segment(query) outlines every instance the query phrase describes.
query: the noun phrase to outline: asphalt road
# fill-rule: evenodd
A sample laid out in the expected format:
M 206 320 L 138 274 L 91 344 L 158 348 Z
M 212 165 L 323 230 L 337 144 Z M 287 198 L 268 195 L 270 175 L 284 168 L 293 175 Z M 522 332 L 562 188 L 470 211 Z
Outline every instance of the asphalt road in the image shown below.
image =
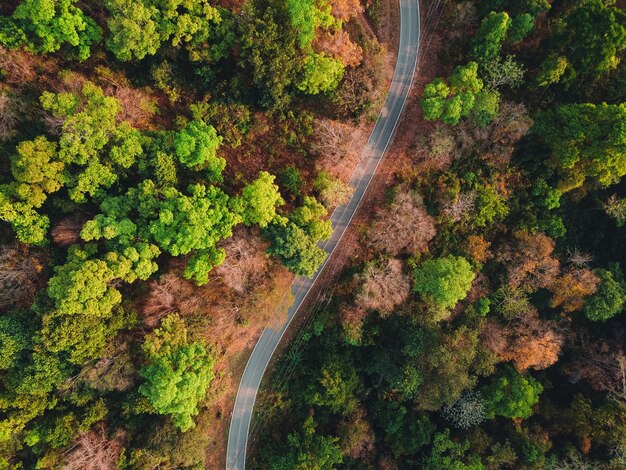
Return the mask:
M 336 208 L 330 219 L 334 230 L 330 239 L 321 245 L 329 255 L 328 260 L 339 243 L 357 210 L 391 141 L 412 84 L 413 76 L 417 63 L 420 34 L 419 0 L 399 0 L 401 16 L 400 38 L 397 62 L 391 85 L 382 110 L 365 148 L 364 153 L 350 180 L 350 185 L 355 189 L 352 198 L 346 205 Z M 294 280 L 291 287 L 294 299 L 283 324 L 269 326 L 265 328 L 250 357 L 244 371 L 238 390 L 232 415 L 228 439 L 226 466 L 227 470 L 243 470 L 245 466 L 248 437 L 256 396 L 262 379 L 269 362 L 283 335 L 327 263 L 324 263 L 312 278 L 299 277 Z

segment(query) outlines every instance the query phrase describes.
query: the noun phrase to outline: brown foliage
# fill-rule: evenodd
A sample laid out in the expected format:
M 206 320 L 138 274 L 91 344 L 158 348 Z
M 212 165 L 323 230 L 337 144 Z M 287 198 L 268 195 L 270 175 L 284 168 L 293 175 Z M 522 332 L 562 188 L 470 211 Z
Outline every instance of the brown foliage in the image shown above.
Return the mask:
M 118 468 L 117 463 L 124 448 L 124 435 L 123 431 L 119 430 L 115 433 L 114 438 L 110 438 L 104 423 L 100 422 L 90 430 L 81 434 L 77 439 L 73 446 L 64 454 L 64 463 L 61 468 L 64 470 L 114 470 Z
M 359 116 L 368 106 L 375 109 L 377 100 L 381 100 L 383 95 L 380 90 L 384 83 L 385 75 L 385 56 L 384 49 L 375 40 L 364 43 L 363 54 L 363 63 L 358 67 L 348 69 L 335 95 L 334 102 L 337 112 L 344 117 L 353 116 Z
M 465 250 L 468 256 L 476 262 L 481 264 L 491 257 L 491 253 L 489 249 L 491 245 L 491 243 L 484 239 L 484 237 L 476 235 L 470 235 L 467 239 L 465 246 Z
M 503 168 L 508 164 L 518 141 L 526 135 L 533 123 L 524 105 L 504 101 L 501 105 L 497 118 L 488 126 L 480 128 L 470 121 L 464 121 L 457 129 L 456 137 L 458 148 L 457 156 L 477 153 L 488 163 L 498 168 Z
M 313 152 L 321 158 L 320 164 L 325 167 L 328 166 L 332 167 L 345 157 L 352 154 L 349 144 L 350 142 L 350 127 L 342 122 L 328 119 L 318 119 L 315 124 L 315 129 L 313 139 L 311 144 Z
M 584 330 L 577 332 L 573 347 L 575 355 L 575 360 L 565 368 L 571 377 L 572 381 L 577 381 L 582 378 L 590 384 L 594 390 L 608 393 L 610 397 L 626 404 L 626 355 L 624 349 L 624 338 L 623 331 L 619 329 L 613 333 L 612 338 L 605 338 L 601 339 L 593 338 Z
M 417 159 L 423 166 L 427 170 L 438 171 L 447 169 L 456 157 L 458 152 L 456 139 L 454 134 L 448 126 L 438 125 L 433 131 L 429 133 L 427 138 L 420 147 L 417 153 Z
M 4 71 L 5 75 L 4 82 L 11 85 L 23 86 L 26 84 L 33 83 L 37 78 L 37 74 L 36 70 L 37 60 L 34 55 L 19 51 L 12 51 L 0 46 L 0 68 Z
M 411 278 L 402 271 L 402 261 L 395 259 L 390 259 L 386 263 L 382 262 L 378 263 L 374 262 L 367 264 L 364 270 L 359 276 L 361 283 L 361 288 L 355 299 L 355 304 L 364 309 L 376 310 L 385 315 L 391 313 L 396 306 L 406 301 L 410 293 Z
M 220 276 L 225 285 L 237 292 L 242 293 L 250 289 L 254 282 L 266 274 L 268 266 L 268 259 L 265 253 L 266 245 L 258 236 L 254 236 L 249 230 L 243 230 L 225 241 L 222 245 L 226 252 L 226 258 L 223 264 L 217 267 L 215 270 L 216 275 Z
M 363 51 L 361 47 L 352 41 L 348 33 L 345 30 L 341 29 L 333 32 L 326 32 L 317 36 L 314 46 L 317 51 L 324 51 L 330 54 L 334 57 L 341 60 L 344 66 L 349 67 L 356 67 L 363 61 Z
M 375 437 L 371 426 L 367 418 L 365 409 L 361 407 L 356 410 L 354 414 L 347 419 L 339 423 L 338 428 L 338 434 L 342 450 L 345 455 L 353 459 L 363 459 L 371 456 L 375 445 Z
M 559 273 L 560 262 L 552 256 L 555 245 L 551 238 L 542 233 L 532 234 L 522 231 L 514 232 L 513 240 L 501 247 L 497 255 L 497 260 L 506 266 L 509 285 L 513 288 L 521 287 L 527 290 L 532 291 L 551 285 Z
M 18 108 L 18 101 L 7 93 L 0 90 L 0 140 L 4 140 L 10 138 L 15 133 L 15 129 L 19 121 Z
M 488 136 L 484 141 L 481 157 L 496 166 L 504 166 L 509 162 L 515 148 L 515 144 L 526 135 L 533 123 L 524 105 L 508 102 L 504 102 L 500 109 L 497 119 L 487 127 Z
M 345 334 L 347 338 L 350 342 L 356 343 L 360 340 L 362 332 L 362 328 L 367 312 L 364 308 L 354 305 L 343 304 L 339 311 L 340 320 Z
M 25 308 L 30 306 L 36 292 L 44 286 L 44 280 L 41 274 L 45 263 L 44 256 L 38 253 L 32 252 L 26 245 L 5 245 L 0 248 L 0 308 L 4 308 L 14 306 L 20 308 Z
M 361 4 L 360 0 L 332 0 L 331 3 L 332 11 L 332 15 L 339 19 L 343 21 L 347 21 L 365 10 Z
M 368 232 L 369 242 L 374 248 L 394 255 L 403 252 L 410 254 L 427 250 L 429 241 L 436 235 L 436 229 L 434 219 L 426 213 L 426 209 L 420 196 L 414 193 L 402 190 L 397 193 L 391 206 L 383 208 L 378 212 L 376 220 Z
M 67 217 L 58 222 L 52 229 L 50 233 L 53 242 L 59 246 L 66 247 L 79 242 L 80 240 L 80 232 L 84 224 L 85 220 L 82 216 L 72 216 L 71 217 Z
M 127 343 L 118 344 L 116 340 L 114 345 L 108 348 L 109 350 L 103 357 L 96 362 L 83 367 L 78 376 L 80 380 L 87 383 L 91 388 L 101 391 L 126 391 L 133 387 L 136 377 L 135 372 L 136 372 L 132 356 Z
M 591 270 L 583 268 L 570 269 L 552 283 L 550 288 L 553 293 L 550 306 L 553 308 L 561 307 L 565 312 L 573 312 L 579 310 L 584 306 L 585 298 L 586 297 L 596 292 L 599 283 L 599 279 Z
M 453 222 L 457 222 L 467 217 L 474 210 L 475 206 L 476 195 L 474 191 L 459 192 L 454 199 L 442 201 L 441 210 L 443 214 Z
M 196 312 L 207 306 L 205 300 L 201 295 L 201 291 L 190 282 L 177 275 L 173 272 L 168 272 L 149 284 L 150 290 L 149 294 L 143 305 L 142 311 L 144 324 L 149 327 L 156 327 L 161 319 L 172 312 L 177 312 L 184 316 Z
M 512 361 L 516 369 L 521 372 L 530 368 L 539 370 L 548 367 L 556 362 L 564 341 L 563 335 L 558 331 L 556 323 L 552 321 L 540 319 L 536 309 L 532 309 L 520 319 L 505 326 L 494 322 L 487 322 L 481 333 L 484 344 L 503 361 Z

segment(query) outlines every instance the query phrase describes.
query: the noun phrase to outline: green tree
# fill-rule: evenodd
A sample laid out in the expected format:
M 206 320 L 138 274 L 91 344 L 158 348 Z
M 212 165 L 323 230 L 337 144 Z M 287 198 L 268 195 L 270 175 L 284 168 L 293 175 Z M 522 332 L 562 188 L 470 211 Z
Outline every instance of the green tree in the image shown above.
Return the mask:
M 501 48 L 511 24 L 511 18 L 507 12 L 490 12 L 481 22 L 480 28 L 472 41 L 470 56 L 480 64 L 484 64 L 494 60 L 500 56 Z
M 578 2 L 575 8 L 557 23 L 548 45 L 549 56 L 548 60 L 556 55 L 564 57 L 571 70 L 569 84 L 573 78 L 577 77 L 579 82 L 587 78 L 595 78 L 616 68 L 620 61 L 621 54 L 626 48 L 626 13 L 613 5 L 602 0 L 588 0 L 583 2 Z
M 66 165 L 65 179 L 71 199 L 79 203 L 86 202 L 86 195 L 95 195 L 98 190 L 109 187 L 117 181 L 122 171 L 131 167 L 143 152 L 141 135 L 126 122 L 119 124 L 116 118 L 121 109 L 119 102 L 114 97 L 105 96 L 101 88 L 87 81 L 83 87 L 80 95 L 72 93 L 58 93 L 44 92 L 40 99 L 44 109 L 50 111 L 54 116 L 63 120 L 62 131 L 59 143 L 59 160 Z
M 450 439 L 450 432 L 447 428 L 444 432 L 435 435 L 430 456 L 425 459 L 423 468 L 427 470 L 484 470 L 484 466 L 481 461 L 479 456 L 475 454 L 466 455 L 471 445 L 467 440 L 462 443 L 458 443 Z
M 249 226 L 255 224 L 264 228 L 278 217 L 276 208 L 285 203 L 280 194 L 278 186 L 274 183 L 275 177 L 267 172 L 262 171 L 254 182 L 244 187 L 241 195 L 233 199 L 231 206 L 236 213 L 241 217 L 244 224 Z
M 533 413 L 532 407 L 539 401 L 539 396 L 543 390 L 542 385 L 529 375 L 523 376 L 510 366 L 507 366 L 503 368 L 494 376 L 489 384 L 482 388 L 482 393 L 485 399 L 485 410 L 487 418 L 492 418 L 496 416 L 502 416 L 508 418 L 529 418 Z
M 344 71 L 344 67 L 342 61 L 324 53 L 311 53 L 305 60 L 301 79 L 296 83 L 296 87 L 301 91 L 310 95 L 315 95 L 324 92 L 328 92 L 336 89 L 343 77 Z
M 470 264 L 463 258 L 449 255 L 445 257 L 436 259 L 428 260 L 424 262 L 414 270 L 414 291 L 423 296 L 426 300 L 431 301 L 444 308 L 452 308 L 467 295 L 475 276 Z
M 430 421 L 426 413 L 418 413 L 402 404 L 395 401 L 386 401 L 380 400 L 375 403 L 372 410 L 373 416 L 376 423 L 383 431 L 385 436 L 385 441 L 391 448 L 394 456 L 399 457 L 406 455 L 414 455 L 422 448 L 431 442 L 433 432 L 436 428 L 434 424 Z
M 347 416 L 353 413 L 358 405 L 358 401 L 356 397 L 356 392 L 359 385 L 359 380 L 353 365 L 348 361 L 342 361 L 338 358 L 334 358 L 325 364 L 319 372 L 317 379 L 315 384 L 311 386 L 307 393 L 307 401 L 314 405 L 328 408 L 333 413 L 340 414 Z
M 341 449 L 337 443 L 339 438 L 316 435 L 316 424 L 311 416 L 306 418 L 300 431 L 296 433 L 289 434 L 286 449 L 278 455 L 274 454 L 269 456 L 266 467 L 275 470 L 291 469 L 296 470 L 331 470 L 343 462 L 343 457 Z
M 549 56 L 541 63 L 535 82 L 536 86 L 540 87 L 544 87 L 558 83 L 559 83 L 564 76 L 568 68 L 569 63 L 566 57 L 554 54 Z
M 485 90 L 483 82 L 478 76 L 478 63 L 471 62 L 466 65 L 456 67 L 447 81 L 439 77 L 425 86 L 423 96 L 420 103 L 425 120 L 440 120 L 451 125 L 457 125 L 462 118 L 472 115 L 478 125 L 483 126 L 492 121 L 498 113 L 499 95 L 496 91 Z
M 76 0 L 22 0 L 17 7 L 12 17 L 15 24 L 23 33 L 26 40 L 26 45 L 28 49 L 34 52 L 48 53 L 57 51 L 65 44 L 72 46 L 77 49 L 79 59 L 83 60 L 89 57 L 91 45 L 99 41 L 101 37 L 101 30 L 97 25 L 94 20 L 85 15 L 82 10 L 75 6 Z
M 143 348 L 148 364 L 140 370 L 140 375 L 146 380 L 139 388 L 139 392 L 148 398 L 158 413 L 171 415 L 176 426 L 183 432 L 194 426 L 192 417 L 198 414 L 198 404 L 205 399 L 208 388 L 214 377 L 214 358 L 201 343 L 188 341 L 185 322 L 177 314 L 171 314 L 162 321 L 161 327 L 147 336 Z
M 272 110 L 283 109 L 290 102 L 291 96 L 287 89 L 294 81 L 298 71 L 294 64 L 298 64 L 296 49 L 296 34 L 289 17 L 285 9 L 271 5 L 263 6 L 254 4 L 250 2 L 244 12 L 241 28 L 241 65 L 249 70 L 261 105 Z
M 16 148 L 17 154 L 11 158 L 11 172 L 15 180 L 10 186 L 13 194 L 23 202 L 38 209 L 46 201 L 47 195 L 58 191 L 64 184 L 64 164 L 58 160 L 56 144 L 49 141 L 42 135 L 33 140 L 21 142 Z
M 326 209 L 312 197 L 306 197 L 303 206 L 294 210 L 287 220 L 280 220 L 269 225 L 264 232 L 264 236 L 271 242 L 268 253 L 279 257 L 285 266 L 297 275 L 312 276 L 323 262 L 327 255 L 323 249 L 317 246 L 317 242 L 329 238 L 332 233 L 330 221 L 321 219 L 327 215 Z
M 534 133 L 550 152 L 549 165 L 555 168 L 562 178 L 557 188 L 563 193 L 589 182 L 605 186 L 617 183 L 626 173 L 626 104 L 612 105 L 603 103 L 598 105 L 588 104 L 564 104 L 553 110 L 539 113 L 533 127 Z
M 510 27 L 508 31 L 508 38 L 510 41 L 515 43 L 524 40 L 534 27 L 535 18 L 529 13 L 524 13 L 513 17 L 511 22 Z
M 209 4 L 207 0 L 107 0 L 106 5 L 109 12 L 108 25 L 110 32 L 107 42 L 108 47 L 121 61 L 140 60 L 147 56 L 156 54 L 163 42 L 170 42 L 172 46 L 179 46 L 183 44 L 188 44 L 192 50 L 198 44 L 208 40 L 212 31 L 222 20 L 219 10 Z
M 155 55 L 161 44 L 161 36 L 157 30 L 157 25 L 155 21 L 158 11 L 155 7 L 141 1 L 131 0 L 108 0 L 106 6 L 110 14 L 107 23 L 110 32 L 106 41 L 108 49 L 121 61 L 129 61 L 135 59 L 142 60 L 146 55 Z
M 180 131 L 176 135 L 174 141 L 174 146 L 175 152 L 181 164 L 190 168 L 198 168 L 207 169 L 209 180 L 214 181 L 220 181 L 222 173 L 226 165 L 226 161 L 222 158 L 217 156 L 217 151 L 222 142 L 222 137 L 217 135 L 215 128 L 200 121 L 191 121 Z
M 41 136 L 31 141 L 20 142 L 17 147 L 17 153 L 11 159 L 11 172 L 15 181 L 6 185 L 0 185 L 0 219 L 11 223 L 19 240 L 25 243 L 40 244 L 44 243 L 49 221 L 47 216 L 38 214 L 35 210 L 43 205 L 49 194 L 57 192 L 65 183 L 64 164 L 58 160 L 56 144 Z
M 594 272 L 600 279 L 600 283 L 597 292 L 585 301 L 584 312 L 587 318 L 594 321 L 605 321 L 613 317 L 622 311 L 626 302 L 626 285 L 619 265 L 615 265 L 611 270 L 599 269 Z

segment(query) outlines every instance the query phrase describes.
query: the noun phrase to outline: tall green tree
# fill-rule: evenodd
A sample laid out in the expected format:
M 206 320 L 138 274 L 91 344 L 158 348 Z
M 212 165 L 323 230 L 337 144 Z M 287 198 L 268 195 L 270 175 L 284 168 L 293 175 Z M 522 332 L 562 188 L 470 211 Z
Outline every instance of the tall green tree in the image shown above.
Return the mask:
M 461 257 L 455 257 L 450 255 L 445 257 L 426 261 L 416 268 L 413 273 L 414 281 L 414 290 L 424 297 L 427 301 L 431 301 L 444 308 L 453 308 L 459 300 L 465 298 L 470 288 L 475 275 L 468 261 Z
M 279 257 L 285 266 L 297 275 L 312 276 L 328 255 L 316 244 L 320 241 L 328 239 L 332 233 L 331 221 L 322 219 L 328 214 L 324 206 L 311 197 L 305 197 L 304 204 L 293 211 L 289 217 L 277 221 L 269 225 L 264 232 L 265 237 L 271 242 L 268 253 Z
M 139 388 L 139 392 L 147 397 L 158 413 L 170 415 L 178 428 L 183 432 L 194 426 L 193 417 L 198 414 L 198 406 L 206 397 L 208 388 L 214 377 L 214 358 L 201 343 L 188 341 L 185 322 L 176 314 L 171 314 L 162 321 L 161 327 L 147 336 L 143 348 L 148 364 L 140 370 L 140 375 L 146 380 Z
M 532 407 L 539 401 L 539 397 L 543 389 L 542 385 L 529 375 L 523 376 L 510 366 L 506 366 L 500 370 L 482 390 L 483 395 L 485 399 L 485 410 L 487 418 L 492 418 L 495 416 L 502 416 L 508 418 L 529 418 L 533 413 Z
M 626 303 L 626 285 L 619 265 L 615 265 L 611 270 L 599 269 L 594 272 L 600 279 L 600 283 L 597 292 L 585 301 L 584 312 L 587 318 L 594 321 L 605 321 L 613 317 L 618 314 L 623 310 Z
M 588 103 L 586 104 L 564 104 L 553 110 L 539 113 L 532 130 L 541 142 L 550 152 L 548 164 L 553 167 L 561 178 L 558 188 L 562 193 L 579 187 L 585 184 L 607 186 L 617 183 L 626 173 L 626 104 L 614 105 L 604 103 L 597 105 Z
M 102 31 L 92 18 L 88 17 L 81 9 L 76 6 L 76 0 L 21 0 L 12 17 L 15 28 L 12 32 L 14 36 L 17 32 L 25 42 L 25 44 L 19 44 L 0 34 L 0 41 L 9 46 L 25 45 L 31 51 L 41 53 L 49 53 L 58 51 L 62 46 L 67 45 L 76 48 L 79 59 L 83 60 L 89 58 L 92 45 L 100 40 Z

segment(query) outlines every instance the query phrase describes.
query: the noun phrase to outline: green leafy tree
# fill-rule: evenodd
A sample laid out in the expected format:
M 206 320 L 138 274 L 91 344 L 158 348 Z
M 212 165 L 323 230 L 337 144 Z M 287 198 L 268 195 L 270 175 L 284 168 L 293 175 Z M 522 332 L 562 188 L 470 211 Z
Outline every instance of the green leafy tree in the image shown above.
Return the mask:
M 599 269 L 594 272 L 600 279 L 600 283 L 597 292 L 585 301 L 584 312 L 587 318 L 594 321 L 605 321 L 620 313 L 623 309 L 626 302 L 626 283 L 624 282 L 623 275 L 618 265 L 615 265 L 612 270 Z
M 155 55 L 161 44 L 161 36 L 158 31 L 155 19 L 158 12 L 157 8 L 141 1 L 131 0 L 108 0 L 106 4 L 107 8 L 110 13 L 107 23 L 110 32 L 106 41 L 108 49 L 121 61 L 129 61 L 135 59 L 143 59 L 146 55 Z
M 501 48 L 511 25 L 511 19 L 508 13 L 504 12 L 490 12 L 481 22 L 480 28 L 472 41 L 470 56 L 480 64 L 484 64 L 496 59 L 500 56 Z
M 337 413 L 347 416 L 351 414 L 355 411 L 358 404 L 356 393 L 359 381 L 356 371 L 350 363 L 337 358 L 326 363 L 320 371 L 315 385 L 311 386 L 307 393 L 307 401 L 314 405 L 328 408 L 333 413 Z
M 428 470 L 441 470 L 445 469 L 456 470 L 484 470 L 485 466 L 482 463 L 479 456 L 475 454 L 466 455 L 470 447 L 469 441 L 458 443 L 450 439 L 450 432 L 448 428 L 444 432 L 436 434 L 433 440 L 432 448 L 430 456 L 425 459 L 423 467 Z
M 40 99 L 44 109 L 50 111 L 54 116 L 63 120 L 61 136 L 59 142 L 59 160 L 66 165 L 65 179 L 71 199 L 79 203 L 86 202 L 86 195 L 95 195 L 98 190 L 109 187 L 117 181 L 121 172 L 131 167 L 143 152 L 141 135 L 126 122 L 118 124 L 116 118 L 121 108 L 119 102 L 113 97 L 105 96 L 101 88 L 87 81 L 83 87 L 80 95 L 72 93 L 58 93 L 44 92 Z
M 537 87 L 544 87 L 559 83 L 566 73 L 569 63 L 566 57 L 554 54 L 550 56 L 541 63 L 535 82 Z
M 17 147 L 17 153 L 11 159 L 11 172 L 15 181 L 6 185 L 0 185 L 0 219 L 11 223 L 19 240 L 25 243 L 40 244 L 44 243 L 49 221 L 47 216 L 38 214 L 35 210 L 43 205 L 49 194 L 56 192 L 63 186 L 65 179 L 63 162 L 58 161 L 57 145 L 41 136 L 31 141 L 20 142 Z
M 5 370 L 17 366 L 21 361 L 22 357 L 32 346 L 32 342 L 33 328 L 29 321 L 28 314 L 24 312 L 18 313 L 12 312 L 0 317 L 0 370 Z
M 268 253 L 279 257 L 285 266 L 297 275 L 312 276 L 325 259 L 327 255 L 323 249 L 317 246 L 317 242 L 329 238 L 332 233 L 330 221 L 321 219 L 327 215 L 326 209 L 312 197 L 306 197 L 303 206 L 294 210 L 287 220 L 280 220 L 269 225 L 264 232 L 265 237 L 271 242 Z
M 579 187 L 587 182 L 607 186 L 617 183 L 626 173 L 626 104 L 612 105 L 603 103 L 598 105 L 592 104 L 564 104 L 553 110 L 539 113 L 532 131 L 550 151 L 549 165 L 555 168 L 562 178 L 557 188 L 563 192 Z
M 556 26 L 548 44 L 549 57 L 545 60 L 552 61 L 552 65 L 542 65 L 542 70 L 555 70 L 554 56 L 566 58 L 567 65 L 571 70 L 569 75 L 560 75 L 569 79 L 563 83 L 567 86 L 576 78 L 580 81 L 589 78 L 595 78 L 616 68 L 620 61 L 621 54 L 626 48 L 626 13 L 613 5 L 602 0 L 588 0 L 577 4 Z M 552 82 L 560 74 L 552 74 Z
M 433 433 L 436 428 L 425 413 L 418 413 L 402 404 L 395 401 L 381 401 L 375 403 L 372 410 L 374 419 L 377 425 L 383 430 L 385 437 L 385 441 L 391 448 L 394 456 L 399 457 L 406 455 L 414 455 L 422 448 L 431 442 Z
M 471 224 L 477 227 L 485 227 L 502 220 L 508 215 L 509 210 L 507 205 L 505 196 L 492 185 L 478 186 L 476 191 L 475 208 L 475 214 L 470 216 L 470 220 Z
M 297 82 L 296 87 L 301 91 L 310 95 L 314 95 L 335 90 L 343 77 L 344 71 L 344 67 L 341 60 L 324 53 L 311 53 L 305 60 L 301 79 Z
M 514 43 L 519 42 L 525 39 L 534 27 L 535 18 L 529 13 L 524 13 L 513 17 L 511 22 L 510 27 L 508 31 L 508 39 Z
M 158 413 L 171 415 L 174 422 L 181 431 L 186 431 L 194 426 L 192 417 L 198 414 L 198 404 L 205 399 L 208 388 L 214 377 L 214 358 L 201 343 L 188 341 L 185 322 L 177 314 L 171 314 L 162 321 L 161 327 L 147 336 L 143 348 L 148 364 L 140 370 L 140 375 L 146 380 L 139 388 L 139 392 L 147 397 Z
M 530 375 L 524 376 L 520 375 L 513 367 L 505 366 L 492 378 L 491 382 L 482 389 L 482 393 L 485 399 L 485 410 L 487 418 L 492 418 L 496 416 L 502 416 L 508 418 L 529 418 L 533 412 L 532 408 L 539 400 L 539 396 L 543 390 L 543 386 Z
M 190 121 L 181 131 L 176 134 L 174 141 L 174 146 L 175 152 L 181 164 L 190 168 L 200 168 L 207 169 L 209 179 L 213 181 L 220 181 L 222 173 L 226 165 L 225 159 L 217 156 L 217 151 L 222 142 L 222 137 L 217 135 L 215 128 L 200 121 Z
M 291 98 L 288 88 L 294 81 L 298 71 L 294 64 L 298 64 L 296 48 L 296 34 L 286 9 L 271 5 L 263 6 L 250 3 L 242 19 L 241 42 L 241 65 L 250 71 L 260 104 L 272 110 L 282 109 L 290 102 Z
M 338 444 L 338 438 L 317 435 L 315 430 L 316 424 L 310 415 L 305 421 L 300 432 L 289 434 L 287 447 L 279 454 L 272 454 L 267 460 L 267 468 L 279 470 L 285 469 L 302 470 L 331 470 L 335 468 L 343 462 L 343 456 L 340 448 Z
M 140 60 L 147 56 L 156 54 L 163 42 L 170 42 L 172 46 L 179 46 L 183 44 L 188 44 L 192 50 L 197 44 L 207 41 L 211 35 L 211 31 L 222 21 L 219 10 L 209 4 L 207 0 L 107 0 L 106 5 L 109 12 L 108 25 L 110 32 L 107 42 L 108 47 L 121 61 Z
M 497 116 L 499 101 L 499 94 L 495 91 L 485 90 L 483 82 L 478 76 L 478 64 L 473 61 L 464 66 L 457 66 L 447 81 L 439 77 L 425 86 L 423 96 L 420 102 L 425 120 L 440 120 L 451 125 L 457 125 L 461 119 L 473 115 L 477 124 L 484 126 Z
M 475 276 L 470 264 L 463 257 L 455 257 L 450 255 L 445 257 L 436 259 L 428 260 L 424 262 L 414 270 L 414 291 L 423 296 L 426 300 L 431 301 L 444 308 L 453 308 L 459 300 L 465 298 L 470 288 Z
M 120 330 L 132 324 L 132 319 L 119 306 L 123 297 L 115 285 L 116 280 L 131 282 L 138 278 L 147 279 L 156 269 L 156 264 L 151 260 L 160 252 L 154 247 L 127 248 L 124 253 L 108 252 L 101 258 L 96 258 L 97 247 L 91 244 L 82 249 L 76 245 L 70 248 L 66 263 L 55 268 L 55 275 L 49 280 L 47 293 L 54 303 L 54 309 L 43 314 L 41 336 L 47 350 L 66 358 L 74 364 L 81 364 L 88 360 L 98 357 L 112 337 Z
M 63 162 L 58 161 L 56 144 L 49 141 L 42 135 L 33 140 L 21 142 L 16 148 L 17 154 L 11 158 L 11 172 L 16 182 L 11 185 L 11 192 L 23 202 L 38 209 L 46 201 L 47 195 L 56 192 L 64 185 Z
M 151 247 L 148 251 L 152 254 L 146 258 L 139 255 L 144 272 L 149 271 L 148 266 L 153 266 L 151 258 L 158 256 L 150 251 L 155 249 L 164 251 L 174 256 L 193 254 L 188 268 L 185 272 L 186 278 L 192 278 L 199 284 L 205 283 L 210 269 L 224 260 L 224 252 L 216 248 L 217 242 L 232 235 L 232 227 L 241 221 L 240 216 L 229 209 L 229 196 L 216 186 L 205 186 L 200 184 L 190 185 L 187 189 L 188 194 L 184 194 L 172 187 L 158 188 L 152 180 L 145 180 L 137 186 L 128 190 L 125 195 L 105 197 L 100 206 L 101 213 L 84 224 L 81 234 L 82 239 L 88 241 L 104 239 L 109 240 L 107 246 L 110 251 L 122 251 L 146 244 Z M 129 273 L 137 273 L 137 267 Z M 127 277 L 128 282 L 133 282 Z
M 280 194 L 278 186 L 274 183 L 275 177 L 267 172 L 262 171 L 254 182 L 244 187 L 241 195 L 233 199 L 231 204 L 233 211 L 240 215 L 244 224 L 249 226 L 255 224 L 264 228 L 278 217 L 276 210 L 279 206 L 283 205 L 284 201 Z
M 75 4 L 77 0 L 22 0 L 17 7 L 12 17 L 15 25 L 26 40 L 25 47 L 34 52 L 48 53 L 57 51 L 66 44 L 77 49 L 79 59 L 83 60 L 89 57 L 91 45 L 99 41 L 101 37 L 101 30 L 97 25 L 94 20 L 85 15 Z M 12 41 L 5 45 L 16 46 L 15 42 Z

